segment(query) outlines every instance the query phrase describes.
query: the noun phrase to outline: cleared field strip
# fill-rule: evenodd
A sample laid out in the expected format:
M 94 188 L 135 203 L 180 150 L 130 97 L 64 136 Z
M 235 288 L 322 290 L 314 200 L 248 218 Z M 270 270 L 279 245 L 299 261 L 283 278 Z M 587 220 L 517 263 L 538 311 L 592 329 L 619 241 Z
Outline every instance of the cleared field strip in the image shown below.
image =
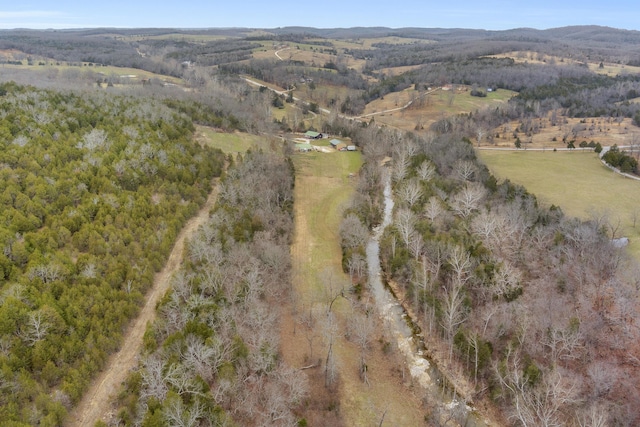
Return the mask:
M 295 199 L 295 236 L 291 251 L 292 255 L 295 300 L 299 311 L 315 309 L 322 313 L 326 313 L 325 291 L 327 275 L 337 282 L 348 283 L 348 277 L 341 272 L 341 254 L 338 231 L 343 209 L 355 190 L 355 184 L 347 175 L 357 172 L 361 164 L 360 153 L 308 153 L 294 156 L 296 170 Z M 347 341 L 344 335 L 352 305 L 344 298 L 339 297 L 333 306 L 340 328 L 333 343 L 340 374 L 338 390 L 341 416 L 346 426 L 378 425 L 383 412 L 385 425 L 421 425 L 424 414 L 420 411 L 420 403 L 405 386 L 399 374 L 401 367 L 391 365 L 388 357 L 384 356 L 376 337 L 368 359 L 370 387 L 362 382 L 358 373 L 359 353 L 355 345 Z M 308 344 L 303 332 L 283 336 L 283 353 L 290 364 L 300 367 L 324 358 L 327 351 L 319 336 L 314 345 L 314 357 L 312 361 L 306 360 Z

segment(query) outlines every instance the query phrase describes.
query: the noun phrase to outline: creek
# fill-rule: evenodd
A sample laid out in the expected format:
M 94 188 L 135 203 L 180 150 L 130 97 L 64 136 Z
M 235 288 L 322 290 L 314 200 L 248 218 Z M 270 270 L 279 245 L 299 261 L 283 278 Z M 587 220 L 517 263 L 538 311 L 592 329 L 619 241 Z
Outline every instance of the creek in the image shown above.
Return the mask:
M 425 344 L 419 333 L 420 329 L 411 319 L 382 278 L 379 253 L 380 249 L 379 243 L 386 227 L 391 224 L 394 204 L 392 193 L 390 178 L 388 174 L 385 178 L 384 195 L 384 215 L 382 223 L 375 228 L 366 248 L 366 253 L 368 268 L 369 288 L 374 296 L 378 312 L 382 319 L 388 338 L 392 339 L 404 358 L 409 374 L 424 390 L 426 400 L 440 409 L 443 420 L 450 419 L 450 415 L 455 414 L 455 419 L 466 427 L 485 427 L 489 424 L 484 422 L 477 412 L 463 401 L 456 399 L 457 393 L 434 363 L 425 354 Z

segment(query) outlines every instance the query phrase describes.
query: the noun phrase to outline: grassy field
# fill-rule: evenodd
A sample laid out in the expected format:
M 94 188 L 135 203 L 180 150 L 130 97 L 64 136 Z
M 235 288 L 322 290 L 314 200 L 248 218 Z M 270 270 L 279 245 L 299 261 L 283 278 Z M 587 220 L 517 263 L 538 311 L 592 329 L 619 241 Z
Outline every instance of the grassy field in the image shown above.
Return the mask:
M 222 35 L 198 34 L 172 33 L 166 33 L 168 34 L 152 35 L 144 35 L 124 36 L 118 35 L 117 37 L 127 41 L 161 40 L 170 40 L 194 43 L 205 43 L 224 39 L 233 38 L 228 36 Z
M 638 202 L 640 195 L 640 182 L 625 178 L 616 174 L 601 164 L 596 154 L 588 152 L 567 152 L 499 151 L 479 150 L 479 156 L 499 180 L 508 178 L 513 182 L 525 186 L 527 190 L 536 195 L 543 204 L 560 206 L 566 214 L 585 219 L 594 213 L 607 214 L 611 222 L 621 224 L 618 236 L 627 236 L 632 240 L 628 250 L 640 260 L 640 217 L 636 228 L 633 227 L 633 214 L 640 209 Z
M 516 51 L 495 55 L 490 55 L 490 57 L 501 58 L 512 58 L 515 62 L 524 63 L 550 63 L 572 65 L 582 64 L 582 62 L 574 59 L 548 55 L 530 51 Z M 587 63 L 588 68 L 593 72 L 613 77 L 623 74 L 640 72 L 640 67 L 620 64 L 608 63 L 603 63 L 600 68 L 600 62 L 596 61 Z
M 133 68 L 96 65 L 89 65 L 89 63 L 83 63 L 82 66 L 74 65 L 68 65 L 65 61 L 41 60 L 35 60 L 33 65 L 27 65 L 27 61 L 23 61 L 23 65 L 6 64 L 2 64 L 1 69 L 37 73 L 54 78 L 60 78 L 81 79 L 90 80 L 94 82 L 99 79 L 115 77 L 125 79 L 124 82 L 140 84 L 143 79 L 156 79 L 164 82 L 176 84 L 181 84 L 182 80 L 175 77 L 152 73 L 144 70 Z M 42 61 L 47 65 L 38 65 Z
M 624 118 L 619 123 L 609 118 L 596 117 L 592 118 L 564 118 L 555 126 L 551 126 L 549 118 L 535 119 L 540 125 L 540 131 L 529 137 L 522 133 L 518 135 L 522 142 L 524 147 L 537 148 L 562 148 L 567 146 L 562 141 L 565 136 L 568 141 L 575 139 L 575 147 L 579 148 L 579 143 L 583 141 L 588 142 L 592 141 L 600 143 L 604 146 L 613 145 L 629 145 L 636 138 L 640 138 L 640 128 L 632 124 L 632 119 Z M 490 144 L 486 140 L 482 145 L 491 145 L 514 148 L 514 141 L 513 130 L 518 129 L 520 122 L 516 120 L 493 129 L 493 133 L 499 135 Z M 582 129 L 574 134 L 576 126 Z
M 306 153 L 293 156 L 296 169 L 296 219 L 305 222 L 296 228 L 297 237 L 296 242 L 300 241 L 301 247 L 294 249 L 294 258 L 300 262 L 295 269 L 298 278 L 297 283 L 304 284 L 305 288 L 302 293 L 307 298 L 312 298 L 322 290 L 318 275 L 326 266 L 341 272 L 341 250 L 339 244 L 338 228 L 342 217 L 342 212 L 355 189 L 347 176 L 351 173 L 357 173 L 362 161 L 360 154 L 351 152 L 343 153 L 328 153 Z M 297 256 L 297 250 L 305 251 L 305 255 Z
M 203 126 L 196 126 L 196 137 L 200 142 L 222 150 L 224 153 L 231 154 L 244 152 L 253 147 L 258 147 L 261 143 L 265 143 L 265 137 L 261 137 L 256 135 L 241 132 L 229 133 L 220 132 L 212 128 Z
M 332 45 L 339 49 L 376 49 L 372 44 L 383 43 L 397 45 L 427 43 L 435 43 L 432 41 L 423 39 L 399 37 L 397 36 L 389 36 L 385 37 L 369 38 L 364 38 L 352 40 L 332 40 Z
M 439 89 L 425 96 L 421 102 L 415 101 L 411 108 L 400 111 L 379 114 L 374 117 L 377 124 L 384 124 L 406 130 L 413 130 L 419 121 L 425 129 L 434 122 L 446 116 L 475 111 L 486 106 L 502 104 L 515 95 L 514 91 L 504 90 L 488 93 L 486 97 L 472 97 L 469 90 L 444 91 Z M 403 91 L 391 93 L 368 104 L 365 110 L 364 114 L 379 112 L 404 106 L 412 99 L 418 96 L 418 92 L 410 88 Z
M 272 59 L 276 58 L 275 53 L 278 49 L 282 51 L 278 54 L 283 60 L 302 61 L 309 65 L 313 64 L 319 68 L 328 62 L 336 62 L 337 56 L 327 52 L 333 47 L 298 43 L 288 43 L 280 45 L 276 48 L 273 47 L 273 42 L 261 42 L 263 47 L 254 51 L 253 56 L 257 59 Z M 348 55 L 341 58 L 345 65 L 350 68 L 361 69 L 367 61 L 363 60 L 357 60 Z M 283 51 L 284 47 L 289 48 Z
M 351 173 L 357 173 L 362 161 L 359 153 L 317 153 L 307 153 L 294 156 L 296 171 L 295 198 L 295 237 L 291 250 L 292 256 L 295 300 L 298 310 L 305 311 L 315 306 L 322 314 L 326 309 L 327 276 L 333 281 L 348 285 L 348 277 L 341 271 L 341 254 L 338 232 L 343 210 L 355 191 L 355 181 L 347 176 Z M 335 339 L 334 348 L 339 367 L 340 377 L 338 388 L 334 398 L 340 400 L 340 416 L 347 426 L 363 426 L 378 425 L 385 410 L 384 425 L 411 426 L 423 425 L 423 415 L 420 402 L 403 383 L 398 369 L 382 352 L 378 342 L 374 342 L 368 358 L 370 386 L 365 385 L 359 378 L 358 369 L 359 352 L 353 343 L 348 342 L 343 335 L 351 308 L 350 304 L 345 298 L 339 298 L 333 306 L 340 327 Z M 309 364 L 308 345 L 304 333 L 284 324 L 282 338 L 284 358 L 293 366 L 303 366 Z M 321 344 L 320 331 L 313 347 L 315 347 L 314 359 L 326 357 L 326 347 Z M 312 395 L 322 392 L 311 390 Z M 290 318 L 289 323 L 296 322 Z

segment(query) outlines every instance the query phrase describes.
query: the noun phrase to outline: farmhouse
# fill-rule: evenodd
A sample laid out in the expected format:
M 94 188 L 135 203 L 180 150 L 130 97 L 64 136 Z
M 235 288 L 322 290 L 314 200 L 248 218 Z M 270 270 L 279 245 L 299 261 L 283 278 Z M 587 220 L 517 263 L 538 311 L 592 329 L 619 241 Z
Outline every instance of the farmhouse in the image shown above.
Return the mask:
M 319 139 L 323 138 L 323 137 L 322 133 L 320 133 L 313 131 L 308 131 L 305 133 L 305 137 L 309 139 Z

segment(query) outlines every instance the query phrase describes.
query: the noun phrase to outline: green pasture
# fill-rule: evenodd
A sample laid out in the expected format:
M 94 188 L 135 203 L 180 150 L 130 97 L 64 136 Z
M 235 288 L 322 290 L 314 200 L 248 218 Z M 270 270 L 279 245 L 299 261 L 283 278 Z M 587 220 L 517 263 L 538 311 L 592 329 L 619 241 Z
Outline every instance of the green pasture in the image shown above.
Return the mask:
M 1 64 L 0 69 L 17 70 L 21 70 L 26 72 L 41 73 L 51 77 L 61 77 L 93 79 L 111 77 L 126 78 L 133 82 L 139 83 L 143 79 L 154 79 L 175 84 L 181 84 L 182 80 L 175 77 L 158 74 L 135 68 L 109 66 L 83 62 L 81 65 L 74 65 L 64 61 L 57 61 L 49 59 L 35 59 L 32 65 L 28 65 L 26 60 L 23 61 L 23 65 L 7 64 Z M 46 65 L 40 65 L 41 62 Z
M 201 126 L 196 126 L 197 134 L 201 141 L 228 154 L 233 153 L 245 152 L 249 149 L 258 146 L 265 141 L 265 138 L 260 136 L 241 132 L 228 133 L 220 132 L 212 128 Z
M 296 171 L 295 200 L 296 229 L 297 237 L 292 249 L 292 259 L 294 266 L 295 283 L 299 293 L 309 304 L 322 293 L 321 273 L 328 267 L 337 277 L 342 275 L 341 268 L 341 250 L 338 232 L 343 210 L 355 191 L 355 184 L 347 177 L 351 173 L 357 173 L 362 163 L 361 153 L 357 152 L 345 152 L 327 153 L 312 152 L 296 154 L 293 158 Z
M 489 168 L 499 181 L 507 179 L 524 186 L 530 192 L 536 195 L 543 204 L 560 206 L 565 214 L 583 219 L 587 219 L 594 214 L 600 215 L 606 214 L 612 223 L 621 225 L 617 237 L 625 236 L 631 239 L 629 250 L 636 258 L 640 259 L 640 182 L 618 175 L 604 166 L 593 152 L 513 151 L 502 151 L 480 150 L 478 154 L 480 158 Z M 633 215 L 639 215 L 635 229 L 633 225 Z
M 293 268 L 293 281 L 299 307 L 317 307 L 323 309 L 327 302 L 329 284 L 331 280 L 334 291 L 342 284 L 348 284 L 349 279 L 341 270 L 341 255 L 339 228 L 343 213 L 355 191 L 356 180 L 347 176 L 351 173 L 357 173 L 362 163 L 361 154 L 356 152 L 314 153 L 296 154 L 293 158 L 296 170 L 295 199 L 294 203 L 296 231 L 291 249 Z M 403 394 L 404 385 L 389 373 L 387 364 L 376 356 L 376 352 L 373 348 L 368 357 L 371 379 L 371 384 L 364 384 L 358 375 L 359 355 L 356 347 L 339 334 L 334 343 L 334 350 L 340 365 L 340 384 L 336 393 L 340 398 L 340 411 L 346 425 L 353 426 L 378 425 L 380 414 L 371 408 L 385 408 L 387 425 L 402 425 L 419 426 L 423 415 L 419 407 Z M 346 298 L 337 298 L 332 310 L 341 329 L 349 322 L 353 310 Z
M 445 111 L 451 114 L 458 114 L 462 112 L 472 112 L 488 105 L 505 102 L 518 93 L 516 92 L 504 89 L 500 89 L 496 91 L 487 93 L 487 97 L 477 97 L 470 94 L 471 90 L 465 91 L 456 91 L 453 102 L 449 104 L 450 91 L 437 91 L 430 95 L 433 99 L 438 100 L 433 104 L 438 107 L 439 111 Z

